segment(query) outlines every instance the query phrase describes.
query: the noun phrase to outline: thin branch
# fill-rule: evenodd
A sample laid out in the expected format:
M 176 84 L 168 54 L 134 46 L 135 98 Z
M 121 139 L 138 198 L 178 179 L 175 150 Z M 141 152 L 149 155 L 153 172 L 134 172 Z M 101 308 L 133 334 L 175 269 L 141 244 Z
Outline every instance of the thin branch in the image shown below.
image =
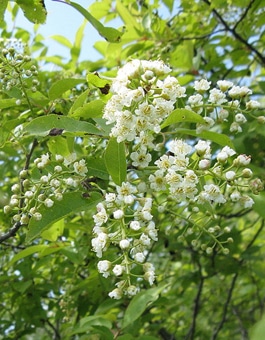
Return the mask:
M 205 277 L 202 274 L 201 270 L 201 266 L 199 262 L 198 261 L 198 265 L 200 273 L 200 280 L 196 296 L 194 302 L 194 307 L 193 312 L 192 323 L 188 332 L 186 336 L 185 337 L 186 340 L 195 338 L 194 337 L 196 328 L 196 320 L 199 312 L 200 306 L 200 300 L 202 293 L 204 281 Z
M 217 337 L 225 322 L 229 304 L 231 300 L 234 288 L 235 288 L 236 281 L 238 277 L 238 271 L 234 276 L 231 282 L 230 289 L 229 289 L 227 298 L 223 309 L 222 318 L 219 324 L 216 329 L 215 329 L 213 334 L 211 340 L 213 340 L 217 339 Z M 264 227 L 264 220 L 263 218 L 261 224 L 254 236 L 245 249 L 245 251 L 241 253 L 243 254 L 252 246 L 257 238 Z M 243 257 L 239 262 L 239 266 L 241 266 L 243 264 L 244 260 Z
M 237 27 L 244 19 L 247 15 L 251 7 L 255 1 L 256 0 L 251 0 L 249 4 L 246 8 L 244 12 L 241 17 L 234 26 L 233 29 L 235 31 Z
M 5 233 L 1 235 L 0 236 L 0 243 L 2 243 L 6 240 L 16 235 L 17 231 L 19 230 L 22 225 L 20 221 L 18 221 Z M 38 143 L 36 137 L 33 141 L 31 148 L 29 152 L 26 156 L 26 161 L 23 169 L 26 170 L 28 170 L 31 158 L 34 150 Z M 24 202 L 24 201 L 22 198 L 20 201 L 19 208 L 22 209 Z M 23 183 L 21 180 L 20 184 L 20 188 L 22 193 L 24 190 Z
M 224 324 L 226 320 L 226 318 L 228 307 L 232 297 L 232 295 L 235 285 L 238 275 L 238 273 L 236 273 L 233 278 L 231 282 L 231 284 L 228 293 L 226 301 L 223 309 L 222 318 L 219 324 L 216 329 L 215 329 L 213 334 L 211 338 L 211 340 L 213 340 L 217 339 L 217 337 Z
M 259 60 L 261 64 L 265 65 L 265 56 L 264 56 L 253 46 L 245 39 L 239 34 L 237 33 L 235 29 L 230 27 L 226 21 L 225 21 L 221 15 L 216 9 L 212 9 L 212 11 L 219 20 L 221 24 L 225 27 L 225 29 L 229 32 L 239 41 L 249 49 Z M 203 0 L 209 7 L 211 4 L 212 3 L 208 0 Z M 255 0 L 254 1 L 252 0 L 254 2 Z

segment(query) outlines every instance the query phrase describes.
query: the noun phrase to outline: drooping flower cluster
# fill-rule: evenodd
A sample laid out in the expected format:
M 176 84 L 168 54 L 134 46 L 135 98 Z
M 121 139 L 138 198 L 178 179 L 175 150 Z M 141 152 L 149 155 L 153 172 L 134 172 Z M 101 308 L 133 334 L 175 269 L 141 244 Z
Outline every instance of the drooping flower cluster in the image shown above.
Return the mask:
M 127 182 L 123 182 L 121 186 L 117 186 L 117 193 L 106 193 L 104 202 L 97 204 L 97 213 L 93 216 L 95 225 L 93 229 L 94 237 L 92 240 L 92 247 L 98 258 L 103 258 L 105 253 L 109 247 L 113 246 L 117 248 L 117 256 L 111 261 L 107 259 L 98 261 L 98 271 L 105 277 L 112 275 L 119 277 L 119 281 L 116 285 L 117 287 L 108 296 L 118 299 L 125 295 L 130 297 L 136 294 L 139 290 L 139 284 L 145 279 L 151 286 L 154 282 L 155 278 L 154 266 L 150 263 L 146 261 L 148 254 L 153 242 L 157 241 L 157 230 L 152 219 L 152 199 L 149 197 L 145 197 L 139 191 L 137 187 Z M 136 281 L 134 273 L 138 266 L 142 268 L 142 275 L 138 275 Z
M 41 175 L 36 178 L 29 177 L 29 170 L 22 170 L 20 173 L 21 184 L 14 184 L 11 189 L 13 193 L 10 200 L 9 204 L 4 207 L 4 213 L 15 213 L 12 218 L 14 222 L 19 222 L 22 224 L 28 224 L 30 218 L 34 218 L 35 220 L 39 220 L 43 217 L 39 211 L 42 206 L 49 208 L 53 206 L 55 201 L 61 201 L 65 192 L 76 189 L 84 178 L 88 170 L 84 159 L 77 160 L 77 155 L 74 153 L 66 157 L 59 155 L 55 155 L 55 160 L 51 160 L 49 153 L 42 155 L 34 160 L 35 167 L 32 171 L 39 169 Z

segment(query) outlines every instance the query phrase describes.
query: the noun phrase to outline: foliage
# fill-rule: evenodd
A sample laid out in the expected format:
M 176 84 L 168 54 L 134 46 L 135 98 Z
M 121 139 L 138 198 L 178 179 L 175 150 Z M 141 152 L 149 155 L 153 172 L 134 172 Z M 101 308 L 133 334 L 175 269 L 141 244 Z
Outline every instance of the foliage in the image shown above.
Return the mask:
M 0 339 L 234 339 L 260 339 L 263 329 L 264 293 L 264 146 L 264 75 L 265 57 L 263 53 L 265 8 L 261 1 L 183 0 L 176 4 L 173 0 L 155 1 L 102 0 L 96 2 L 87 10 L 76 2 L 55 0 L 61 3 L 62 9 L 67 5 L 78 11 L 103 38 L 94 45 L 102 57 L 98 61 L 80 60 L 83 26 L 78 30 L 74 44 L 58 34 L 54 39 L 70 49 L 71 60 L 65 64 L 62 56 L 47 57 L 47 47 L 37 29 L 31 34 L 22 28 L 9 29 L 7 24 L 1 19 L 0 86 L 0 174 L 0 229 L 1 281 Z M 7 0 L 0 3 L 0 19 L 8 10 L 15 19 L 19 7 L 32 23 L 44 24 L 47 14 L 44 1 Z M 122 21 L 121 29 L 111 28 L 109 22 L 114 19 Z

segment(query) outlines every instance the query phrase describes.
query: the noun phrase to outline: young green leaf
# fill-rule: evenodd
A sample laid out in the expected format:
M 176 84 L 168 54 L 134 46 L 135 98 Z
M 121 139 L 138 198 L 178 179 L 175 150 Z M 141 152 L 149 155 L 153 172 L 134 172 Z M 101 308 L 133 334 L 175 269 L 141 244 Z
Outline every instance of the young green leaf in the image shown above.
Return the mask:
M 2 0 L 0 3 L 0 20 L 1 22 L 4 18 L 4 14 L 8 3 L 8 0 Z
M 124 180 L 125 182 L 126 177 L 126 173 L 127 169 L 126 162 L 125 147 L 124 143 L 118 143 L 116 139 L 117 138 L 111 138 L 106 149 L 105 156 L 105 161 L 106 167 L 111 177 L 115 184 L 120 185 L 121 185 Z
M 73 192 L 71 193 L 66 193 L 61 201 L 55 201 L 53 206 L 49 208 L 42 206 L 39 210 L 43 218 L 39 221 L 36 221 L 32 218 L 29 223 L 29 230 L 26 236 L 26 242 L 30 242 L 41 234 L 45 230 L 54 223 L 70 214 L 93 208 L 96 204 L 100 202 L 101 198 L 100 194 L 92 191 L 89 198 L 83 198 L 81 192 Z
M 81 107 L 77 108 L 74 112 L 73 110 L 72 116 L 74 117 L 91 118 L 102 117 L 103 113 L 103 109 L 105 105 L 105 103 L 101 100 L 98 99 L 85 104 Z

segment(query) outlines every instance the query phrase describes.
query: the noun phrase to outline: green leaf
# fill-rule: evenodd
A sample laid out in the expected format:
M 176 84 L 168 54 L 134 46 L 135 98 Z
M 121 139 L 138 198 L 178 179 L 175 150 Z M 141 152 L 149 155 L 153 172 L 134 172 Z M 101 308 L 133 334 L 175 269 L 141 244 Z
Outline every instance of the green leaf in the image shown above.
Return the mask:
M 103 88 L 110 83 L 110 80 L 100 78 L 99 75 L 92 73 L 88 73 L 87 76 L 87 81 L 89 85 L 92 85 L 98 88 Z
M 89 316 L 82 318 L 79 322 L 79 324 L 75 327 L 71 333 L 71 335 L 82 333 L 86 332 L 90 330 L 95 326 L 105 327 L 105 328 L 109 329 L 112 327 L 112 323 L 101 315 L 91 315 L 93 316 Z
M 0 102 L 0 109 L 3 109 L 15 106 L 17 106 L 16 101 L 16 99 L 1 99 Z
M 265 218 L 265 211 L 264 207 L 265 197 L 265 193 L 263 192 L 258 195 L 251 195 L 251 196 L 255 203 L 253 207 L 254 210 L 263 218 Z
M 120 41 L 122 34 L 123 33 L 111 27 L 106 27 L 79 4 L 74 2 L 67 3 L 74 8 L 82 14 L 91 24 L 105 40 L 109 42 L 116 43 Z
M 30 242 L 41 234 L 45 230 L 54 223 L 70 214 L 93 208 L 96 204 L 100 202 L 102 196 L 98 193 L 94 192 L 91 193 L 89 198 L 83 198 L 81 192 L 73 192 L 64 194 L 62 201 L 55 201 L 53 206 L 50 208 L 43 206 L 38 210 L 42 214 L 42 218 L 40 221 L 36 221 L 32 218 L 29 223 L 29 230 L 26 236 L 26 242 Z
M 69 117 L 53 114 L 50 115 L 36 118 L 31 121 L 24 126 L 24 131 L 31 135 L 40 136 L 46 136 L 50 134 L 52 129 L 62 130 L 59 134 L 64 133 L 62 134 L 67 134 L 71 135 L 72 134 L 81 136 L 93 134 L 94 135 L 102 135 L 103 133 L 92 124 L 84 121 L 79 121 L 75 119 Z
M 127 327 L 140 317 L 145 310 L 154 302 L 158 299 L 160 292 L 165 288 L 165 284 L 164 286 L 160 287 L 151 288 L 151 289 L 144 291 L 143 291 L 138 294 L 132 299 L 125 312 L 122 327 L 123 328 Z
M 26 257 L 31 255 L 42 251 L 48 247 L 50 246 L 48 245 L 33 245 L 35 246 L 31 246 L 21 251 L 14 256 L 10 262 L 10 266 L 12 265 L 19 260 Z
M 36 24 L 41 24 L 45 23 L 47 13 L 44 2 L 43 0 L 16 0 L 16 3 L 20 6 L 23 11 L 26 18 L 30 21 Z
M 3 21 L 4 19 L 4 15 L 8 2 L 8 0 L 1 0 L 0 3 L 0 21 Z
M 54 83 L 49 90 L 49 92 L 48 94 L 50 99 L 53 100 L 58 99 L 56 98 L 61 98 L 62 94 L 67 91 L 73 88 L 77 85 L 85 82 L 86 80 L 84 79 L 69 78 L 65 79 L 62 79 Z
M 10 135 L 12 130 L 17 126 L 19 125 L 19 120 L 17 119 L 12 119 L 14 120 L 10 120 L 2 124 L 2 126 L 0 128 L 0 147 L 1 147 L 5 144 L 8 139 Z
M 109 175 L 105 165 L 105 163 L 104 159 L 100 158 L 89 158 L 87 164 L 88 171 L 87 175 L 90 176 L 94 176 L 98 178 L 100 178 L 104 180 L 108 180 L 109 179 Z
M 250 340 L 260 340 L 264 338 L 265 330 L 265 316 L 263 316 L 263 318 L 257 323 L 254 326 L 251 330 L 250 335 Z
M 183 123 L 187 122 L 200 123 L 204 124 L 205 122 L 202 116 L 192 111 L 182 108 L 178 108 L 171 113 L 162 124 L 161 127 L 161 129 L 165 128 L 167 126 L 178 123 Z
M 58 237 L 62 235 L 64 230 L 64 219 L 61 219 L 53 224 L 52 226 L 45 230 L 41 233 L 41 237 L 49 241 L 54 242 L 58 239 Z
M 73 117 L 91 118 L 102 117 L 103 113 L 103 109 L 105 105 L 105 103 L 101 100 L 94 100 L 94 101 L 87 103 L 75 110 L 72 114 Z
M 121 185 L 124 180 L 125 182 L 127 169 L 126 162 L 125 147 L 124 143 L 118 143 L 116 139 L 117 138 L 111 138 L 107 146 L 105 154 L 105 161 L 106 167 L 111 177 L 115 184 L 120 185 Z
M 62 45 L 70 49 L 72 48 L 72 44 L 66 37 L 59 35 L 54 35 L 50 37 L 52 38 L 50 39 L 52 39 L 56 41 Z

